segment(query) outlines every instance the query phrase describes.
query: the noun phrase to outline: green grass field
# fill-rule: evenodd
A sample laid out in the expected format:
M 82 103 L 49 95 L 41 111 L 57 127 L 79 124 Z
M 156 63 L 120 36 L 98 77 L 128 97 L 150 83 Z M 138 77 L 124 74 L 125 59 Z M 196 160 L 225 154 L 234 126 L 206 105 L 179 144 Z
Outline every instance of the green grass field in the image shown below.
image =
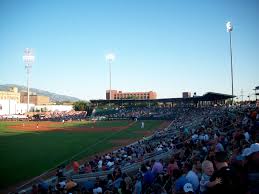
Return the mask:
M 0 163 L 0 188 L 2 189 L 15 184 L 29 179 L 39 175 L 55 167 L 64 161 L 68 162 L 72 160 L 77 160 L 110 149 L 114 146 L 113 140 L 124 139 L 134 139 L 143 137 L 140 133 L 135 133 L 136 131 L 145 130 L 152 130 L 158 127 L 163 121 L 145 121 L 145 128 L 140 130 L 140 122 L 134 124 L 128 128 L 118 132 L 113 132 L 109 131 L 105 132 L 90 132 L 56 131 L 34 132 L 15 131 L 14 129 L 8 129 L 8 125 L 21 124 L 21 123 L 0 122 L 0 156 L 1 154 Z M 110 127 L 127 126 L 129 121 L 112 122 L 100 121 L 94 124 L 99 127 Z M 64 127 L 62 128 L 77 127 L 92 126 L 92 123 L 88 123 L 82 124 L 82 122 L 77 122 L 75 123 L 66 123 L 60 127 Z M 50 127 L 58 127 L 54 125 Z M 75 158 L 71 157 L 77 155 Z

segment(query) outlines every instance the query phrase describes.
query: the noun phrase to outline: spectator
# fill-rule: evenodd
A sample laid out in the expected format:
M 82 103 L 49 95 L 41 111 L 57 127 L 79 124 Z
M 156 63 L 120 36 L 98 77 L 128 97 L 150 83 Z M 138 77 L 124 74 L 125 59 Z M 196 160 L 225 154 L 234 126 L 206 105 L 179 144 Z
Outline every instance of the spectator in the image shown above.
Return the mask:
M 142 192 L 142 174 L 140 173 L 139 172 L 136 176 L 136 182 L 134 188 L 133 194 L 141 194 Z
M 173 170 L 175 169 L 179 169 L 178 165 L 177 164 L 177 163 L 173 157 L 172 157 L 170 161 L 168 166 L 167 167 L 167 174 L 170 176 L 174 175 L 173 174 Z
M 173 172 L 174 181 L 174 185 L 172 187 L 172 192 L 176 194 L 179 193 L 181 193 L 185 184 L 189 182 L 188 181 L 184 175 L 183 175 L 182 171 L 178 169 L 174 169 Z
M 152 173 L 155 175 L 161 173 L 163 170 L 163 166 L 161 162 L 160 161 L 156 161 L 153 165 L 152 169 Z
M 79 163 L 76 161 L 73 162 L 73 167 L 74 173 L 78 173 L 79 171 Z
M 196 162 L 192 165 L 192 169 L 188 171 L 187 175 L 186 176 L 186 180 L 187 178 L 188 182 L 192 184 L 192 187 L 196 194 L 197 191 L 198 193 L 199 187 L 199 179 L 198 175 L 199 171 L 197 167 L 197 161 L 194 161 Z
M 212 182 L 216 180 L 216 178 L 220 178 L 222 180 L 221 184 L 216 184 L 214 187 L 208 188 L 208 193 L 211 194 L 228 194 L 233 193 L 237 194 L 241 193 L 241 191 L 239 187 L 240 186 L 238 178 L 234 169 L 233 169 L 228 166 L 227 159 L 228 161 L 226 152 L 216 152 L 215 156 L 214 163 L 216 167 L 216 170 L 211 177 L 210 180 Z
M 249 148 L 245 148 L 243 151 L 242 156 L 244 156 L 246 158 L 244 166 L 245 171 L 246 170 L 248 181 L 248 191 L 249 193 L 254 194 L 259 193 L 259 183 L 258 185 L 259 179 L 259 143 L 253 143 Z
M 71 179 L 69 177 L 66 183 L 65 188 L 67 191 L 68 192 L 73 192 L 73 191 L 77 185 L 78 184 Z
M 208 187 L 212 187 L 216 185 L 217 184 L 221 184 L 221 180 L 220 178 L 216 178 L 215 181 L 211 182 L 210 183 L 210 178 L 214 172 L 214 170 L 213 163 L 211 161 L 207 160 L 203 161 L 202 165 L 202 169 L 203 173 L 200 181 L 200 194 L 206 194 L 207 192 Z

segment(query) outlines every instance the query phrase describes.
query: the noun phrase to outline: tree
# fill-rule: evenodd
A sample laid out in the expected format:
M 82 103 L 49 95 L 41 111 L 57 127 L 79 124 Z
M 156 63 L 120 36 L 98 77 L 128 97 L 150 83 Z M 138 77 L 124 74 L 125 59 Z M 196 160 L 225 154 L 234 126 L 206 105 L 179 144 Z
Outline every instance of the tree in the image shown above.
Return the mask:
M 93 110 L 93 109 L 90 103 L 85 101 L 78 101 L 73 103 L 73 107 L 75 111 L 87 111 L 87 115 L 91 115 L 91 114 Z
M 74 103 L 73 106 L 74 110 L 77 111 L 86 111 L 88 106 L 88 103 L 85 101 L 78 101 Z

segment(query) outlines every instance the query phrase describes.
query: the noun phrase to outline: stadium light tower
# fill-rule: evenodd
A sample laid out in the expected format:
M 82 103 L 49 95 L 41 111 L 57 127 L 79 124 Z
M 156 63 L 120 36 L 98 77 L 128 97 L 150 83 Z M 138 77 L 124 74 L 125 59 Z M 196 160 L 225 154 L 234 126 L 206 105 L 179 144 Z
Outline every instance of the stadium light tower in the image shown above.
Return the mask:
M 229 32 L 230 42 L 230 55 L 231 69 L 231 76 L 232 90 L 232 100 L 231 104 L 233 104 L 233 94 L 234 96 L 233 91 L 233 72 L 232 57 L 232 45 L 231 32 L 233 31 L 233 27 L 231 23 L 232 22 L 227 22 L 226 24 L 227 32 Z
M 24 50 L 23 61 L 25 64 L 25 68 L 27 71 L 27 114 L 29 111 L 29 78 L 30 70 L 32 66 L 32 65 L 34 62 L 35 58 L 33 54 L 33 50 L 31 48 L 27 48 Z
M 109 88 L 110 86 L 109 91 L 109 100 L 111 100 L 111 64 L 115 59 L 115 55 L 112 53 L 110 53 L 106 55 L 106 61 L 108 62 L 109 66 L 109 73 L 110 79 Z

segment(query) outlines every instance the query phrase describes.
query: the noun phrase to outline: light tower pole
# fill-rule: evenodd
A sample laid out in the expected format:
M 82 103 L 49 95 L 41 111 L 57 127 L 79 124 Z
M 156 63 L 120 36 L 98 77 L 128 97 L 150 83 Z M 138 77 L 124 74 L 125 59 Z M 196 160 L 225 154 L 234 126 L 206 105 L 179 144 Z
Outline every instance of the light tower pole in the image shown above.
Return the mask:
M 244 97 L 243 93 L 243 89 L 241 89 L 241 93 L 242 103 L 243 101 L 243 95 Z
M 233 104 L 233 94 L 234 96 L 233 91 L 233 72 L 232 57 L 232 44 L 231 33 L 233 29 L 233 27 L 231 23 L 232 22 L 227 22 L 226 24 L 227 32 L 229 32 L 230 46 L 230 55 L 231 69 L 231 76 L 232 90 L 232 100 L 231 104 Z
M 29 95 L 30 97 L 29 92 L 29 78 L 30 70 L 32 66 L 32 65 L 34 62 L 35 58 L 33 54 L 33 50 L 30 48 L 26 48 L 24 51 L 23 61 L 25 64 L 25 68 L 27 71 L 27 114 L 29 111 Z
M 106 61 L 108 62 L 109 66 L 109 79 L 110 77 L 109 83 L 110 81 L 109 86 L 109 100 L 111 100 L 111 75 L 112 77 L 111 70 L 111 66 L 112 62 L 115 60 L 115 55 L 112 53 L 110 53 L 106 55 Z

